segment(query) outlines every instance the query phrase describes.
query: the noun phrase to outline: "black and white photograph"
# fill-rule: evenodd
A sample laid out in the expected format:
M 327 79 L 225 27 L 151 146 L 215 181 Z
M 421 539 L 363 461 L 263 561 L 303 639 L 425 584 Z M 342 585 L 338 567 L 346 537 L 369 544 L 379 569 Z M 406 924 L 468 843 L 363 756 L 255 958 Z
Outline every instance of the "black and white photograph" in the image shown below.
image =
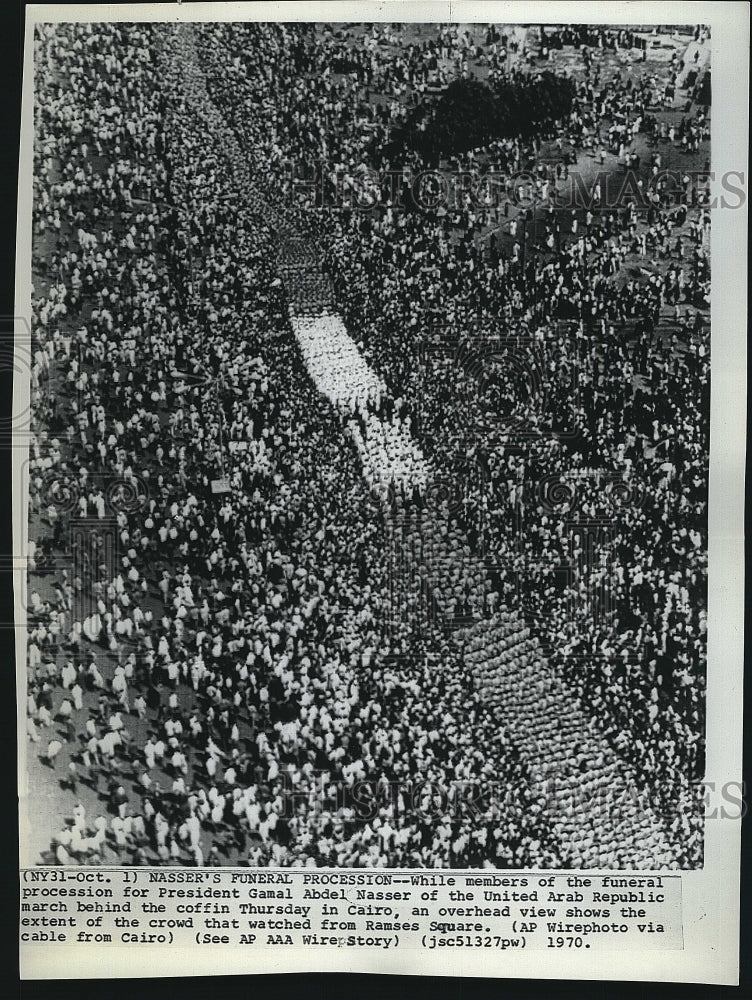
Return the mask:
M 709 486 L 711 406 L 711 210 L 744 205 L 744 176 L 712 176 L 713 30 L 687 6 L 686 23 L 594 23 L 562 22 L 349 21 L 41 20 L 33 28 L 33 189 L 28 364 L 30 397 L 24 442 L 25 645 L 22 861 L 29 866 L 190 868 L 697 871 L 705 865 Z

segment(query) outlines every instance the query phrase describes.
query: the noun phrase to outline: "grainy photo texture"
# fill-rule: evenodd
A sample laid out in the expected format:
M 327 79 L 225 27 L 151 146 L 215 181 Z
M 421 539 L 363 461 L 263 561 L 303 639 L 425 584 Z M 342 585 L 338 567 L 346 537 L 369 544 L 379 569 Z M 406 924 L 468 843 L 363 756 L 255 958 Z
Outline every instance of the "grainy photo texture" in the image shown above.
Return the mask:
M 693 869 L 703 867 L 709 419 L 711 38 L 703 25 L 284 23 L 65 23 L 35 27 L 34 176 L 28 538 L 26 740 L 32 823 L 22 846 L 29 864 L 482 869 Z M 728 177 L 725 197 L 735 206 L 740 195 Z

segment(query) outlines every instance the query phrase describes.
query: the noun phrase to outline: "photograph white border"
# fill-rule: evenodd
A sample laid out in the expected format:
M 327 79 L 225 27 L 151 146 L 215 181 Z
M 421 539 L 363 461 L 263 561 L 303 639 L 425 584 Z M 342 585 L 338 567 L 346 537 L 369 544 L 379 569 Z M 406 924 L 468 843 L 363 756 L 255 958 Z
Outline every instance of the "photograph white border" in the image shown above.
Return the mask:
M 21 957 L 22 978 L 85 978 L 325 971 L 520 978 L 610 979 L 735 984 L 738 980 L 740 821 L 719 818 L 707 820 L 703 870 L 683 872 L 684 944 L 683 951 L 483 953 L 459 949 L 444 953 L 284 949 L 223 952 L 220 964 L 211 949 L 147 949 L 110 945 L 24 946 Z M 500 23 L 707 24 L 711 28 L 712 104 L 711 167 L 717 177 L 729 170 L 743 173 L 745 193 L 748 169 L 749 7 L 737 2 L 658 3 L 516 2 L 382 2 L 175 4 L 131 5 L 34 5 L 26 8 L 17 240 L 16 317 L 31 316 L 31 236 L 33 112 L 33 29 L 38 21 L 190 21 L 217 20 L 489 22 Z M 707 723 L 707 780 L 716 784 L 741 780 L 744 590 L 744 487 L 746 428 L 747 203 L 736 210 L 717 208 L 712 211 L 711 246 L 711 432 L 709 502 L 709 572 Z M 28 448 L 13 448 L 13 527 L 19 739 L 19 787 L 22 845 L 27 803 L 25 717 L 26 635 L 24 556 L 27 544 L 27 497 L 21 472 Z M 14 379 L 13 413 L 22 413 L 29 402 L 28 379 Z M 22 322 L 17 322 L 17 350 L 28 335 Z

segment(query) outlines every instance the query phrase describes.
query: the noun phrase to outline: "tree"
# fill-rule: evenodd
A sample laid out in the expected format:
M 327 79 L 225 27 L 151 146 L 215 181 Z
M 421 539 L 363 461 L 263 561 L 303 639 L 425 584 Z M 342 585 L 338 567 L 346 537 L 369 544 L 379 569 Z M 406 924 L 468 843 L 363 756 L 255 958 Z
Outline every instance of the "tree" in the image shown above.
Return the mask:
M 453 81 L 437 101 L 423 103 L 413 110 L 402 127 L 395 129 L 386 152 L 391 158 L 404 149 L 414 150 L 425 159 L 434 161 L 440 156 L 460 153 L 487 144 L 492 139 L 533 134 L 544 124 L 563 118 L 571 111 L 574 89 L 573 81 L 546 71 L 533 78 L 502 82 L 493 87 L 473 78 Z

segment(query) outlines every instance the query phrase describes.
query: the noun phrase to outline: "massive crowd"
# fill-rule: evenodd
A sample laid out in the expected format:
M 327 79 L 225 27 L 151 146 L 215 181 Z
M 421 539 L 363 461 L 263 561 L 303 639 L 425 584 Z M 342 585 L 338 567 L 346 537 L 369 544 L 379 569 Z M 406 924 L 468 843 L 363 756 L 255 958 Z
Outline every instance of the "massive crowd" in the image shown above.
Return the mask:
M 684 68 L 679 49 L 661 73 L 608 73 L 585 48 L 578 100 L 555 146 L 597 158 L 602 140 L 623 169 L 645 155 L 645 171 L 633 173 L 633 194 L 615 204 L 573 207 L 565 169 L 543 171 L 535 189 L 544 206 L 524 220 L 542 234 L 535 253 L 489 251 L 468 235 L 499 218 L 499 207 L 460 212 L 433 219 L 393 210 L 388 190 L 374 212 L 325 212 L 327 263 L 349 329 L 374 367 L 424 424 L 423 443 L 438 465 L 464 469 L 469 443 L 488 453 L 484 467 L 491 470 L 478 494 L 465 500 L 464 508 L 484 512 L 485 549 L 506 566 L 500 584 L 509 598 L 518 594 L 539 620 L 556 658 L 620 750 L 671 799 L 703 773 L 707 420 L 694 421 L 694 413 L 708 413 L 709 279 L 707 197 L 682 170 L 680 178 L 659 174 L 672 148 L 689 154 L 710 136 L 707 113 L 701 105 L 675 125 L 660 118 L 666 88 Z M 215 60 L 212 87 L 249 149 L 259 150 L 264 133 L 248 112 L 263 85 L 247 59 L 242 29 L 226 28 L 238 71 L 223 78 Z M 576 493 L 580 520 L 609 520 L 613 532 L 604 550 L 583 560 L 568 525 L 576 513 L 540 502 L 541 469 Z M 467 331 L 471 354 L 500 359 L 490 416 L 457 386 L 467 379 L 456 329 Z M 359 95 L 346 80 L 327 82 L 309 96 L 307 114 L 318 121 L 317 134 L 328 135 L 326 113 L 333 101 L 350 119 L 347 137 L 359 134 Z M 540 137 L 528 143 L 513 139 L 444 163 L 448 171 L 469 171 L 482 155 L 505 171 L 520 171 L 540 153 Z M 269 147 L 265 161 L 282 184 L 285 156 L 306 165 L 307 145 Z M 328 161 L 348 180 L 359 160 L 330 148 Z M 539 373 L 546 392 L 520 402 L 519 383 Z M 523 460 L 515 452 L 515 421 L 502 419 L 511 412 L 525 423 Z M 626 47 L 636 39 L 607 34 L 594 47 Z M 272 135 L 287 111 L 274 104 L 265 131 Z M 211 67 L 214 37 L 205 39 L 205 61 Z M 664 268 L 644 268 L 650 257 L 668 262 Z M 703 31 L 695 32 L 696 53 L 704 43 Z
M 462 496 L 451 504 L 426 574 L 447 617 L 474 620 L 508 602 L 527 614 L 551 658 L 618 753 L 671 800 L 703 773 L 708 323 L 707 215 L 701 199 L 678 205 L 667 183 L 647 184 L 647 210 L 629 203 L 598 213 L 566 205 L 566 165 L 607 145 L 623 165 L 644 134 L 658 157 L 668 143 L 688 153 L 707 136 L 707 116 L 695 111 L 669 137 L 654 110 L 660 86 L 649 74 L 601 80 L 599 59 L 586 55 L 573 117 L 544 138 L 555 162 L 536 188 L 546 204 L 514 224 L 541 232 L 540 243 L 479 239 L 505 208 L 466 205 L 440 215 L 401 212 L 381 193 L 369 212 L 314 212 L 290 180 L 290 162 L 304 171 L 319 158 L 347 185 L 415 101 L 475 63 L 499 74 L 536 71 L 520 32 L 490 30 L 479 42 L 455 25 L 405 41 L 399 26 L 325 29 L 306 25 L 70 26 L 41 28 L 36 43 L 34 372 L 36 436 L 31 459 L 28 737 L 76 802 L 73 824 L 55 832 L 51 851 L 61 863 L 119 857 L 135 863 L 382 866 L 567 866 L 567 846 L 547 816 L 503 719 L 485 702 L 450 632 L 390 613 L 392 558 L 383 498 L 390 491 L 425 511 L 430 465 L 461 478 Z M 324 281 L 281 279 L 275 258 L 287 219 L 320 247 L 343 320 L 313 321 L 328 305 Z M 443 165 L 456 170 L 491 160 L 510 172 L 541 160 L 541 140 L 508 139 Z M 695 817 L 670 813 L 683 862 L 695 865 L 703 847 Z M 608 542 L 584 555 L 569 522 L 607 523 Z M 60 570 L 70 528 L 83 519 L 89 533 Z M 298 296 L 311 315 L 289 318 Z M 666 262 L 643 275 L 646 256 Z
M 62 780 L 75 791 L 84 783 L 108 799 L 110 815 L 87 820 L 79 809 L 74 827 L 57 832 L 54 845 L 59 860 L 94 859 L 109 849 L 138 861 L 365 865 L 436 865 L 553 863 L 562 852 L 541 829 L 515 750 L 476 694 L 458 656 L 445 639 L 384 630 L 375 618 L 388 562 L 379 546 L 379 507 L 362 481 L 355 450 L 343 447 L 338 413 L 324 404 L 310 380 L 290 328 L 263 218 L 230 203 L 222 157 L 224 137 L 213 131 L 180 38 L 147 28 L 69 26 L 40 35 L 38 60 L 48 71 L 40 80 L 35 218 L 37 239 L 54 238 L 43 257 L 34 315 L 41 367 L 54 358 L 71 392 L 42 413 L 32 459 L 32 514 L 42 530 L 34 554 L 38 570 L 64 546 L 64 534 L 44 531 L 85 505 L 88 513 L 113 511 L 99 502 L 111 481 L 135 484 L 128 509 L 117 512 L 117 561 L 108 573 L 67 574 L 46 600 L 37 595 L 30 629 L 29 734 L 50 766 L 69 760 Z M 484 812 L 424 804 L 421 796 L 450 782 L 485 787 L 503 776 L 521 804 L 510 814 L 488 795 Z M 223 460 L 231 492 L 211 493 Z

